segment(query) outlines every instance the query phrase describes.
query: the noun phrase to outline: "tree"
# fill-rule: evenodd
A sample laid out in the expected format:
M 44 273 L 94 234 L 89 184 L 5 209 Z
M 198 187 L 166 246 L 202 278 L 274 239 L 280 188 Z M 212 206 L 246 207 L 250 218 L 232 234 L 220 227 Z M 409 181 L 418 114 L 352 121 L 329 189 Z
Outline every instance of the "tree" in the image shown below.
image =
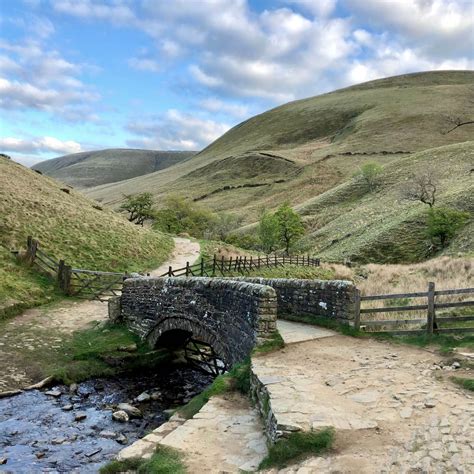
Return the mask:
M 409 200 L 418 201 L 428 205 L 431 209 L 434 205 L 436 200 L 436 195 L 438 183 L 435 172 L 431 169 L 429 169 L 424 172 L 417 175 L 409 182 L 407 187 L 404 192 L 404 197 Z
M 465 225 L 469 218 L 469 213 L 450 208 L 430 208 L 428 213 L 427 230 L 428 235 L 434 244 L 439 244 L 441 248 L 445 248 L 456 233 L 460 229 Z
M 279 241 L 279 224 L 277 219 L 275 215 L 268 212 L 269 211 L 264 211 L 259 222 L 258 233 L 262 249 L 267 255 L 271 253 L 277 249 Z
M 242 221 L 242 217 L 234 214 L 224 213 L 218 213 L 215 217 L 212 231 L 212 235 L 218 238 L 217 239 L 222 241 L 226 241 L 231 233 L 237 228 L 239 227 Z
M 304 235 L 305 229 L 300 216 L 290 207 L 287 202 L 278 208 L 274 215 L 278 224 L 278 233 L 280 242 L 284 245 L 286 254 L 288 255 L 290 249 L 299 238 Z
M 152 194 L 148 192 L 134 195 L 125 195 L 126 201 L 120 206 L 119 210 L 122 212 L 128 212 L 128 220 L 142 226 L 147 219 L 153 219 L 154 214 Z
M 367 187 L 369 191 L 373 191 L 377 187 L 379 180 L 379 176 L 382 170 L 382 166 L 377 163 L 373 162 L 369 162 L 362 165 L 359 170 L 354 176 L 361 178 Z

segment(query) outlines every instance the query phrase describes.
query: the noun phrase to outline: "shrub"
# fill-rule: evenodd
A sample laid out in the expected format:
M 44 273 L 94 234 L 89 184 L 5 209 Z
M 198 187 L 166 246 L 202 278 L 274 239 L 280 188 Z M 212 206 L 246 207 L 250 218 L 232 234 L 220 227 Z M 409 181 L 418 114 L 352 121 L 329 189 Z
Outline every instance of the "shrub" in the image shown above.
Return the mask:
M 379 176 L 382 170 L 382 166 L 377 163 L 373 162 L 369 162 L 362 165 L 359 170 L 354 176 L 361 178 L 367 187 L 369 191 L 373 191 L 377 187 L 379 179 Z
M 459 229 L 460 229 L 465 225 L 469 218 L 469 213 L 449 208 L 431 208 L 428 213 L 427 226 L 427 233 L 434 245 L 438 245 L 442 248 L 446 247 Z

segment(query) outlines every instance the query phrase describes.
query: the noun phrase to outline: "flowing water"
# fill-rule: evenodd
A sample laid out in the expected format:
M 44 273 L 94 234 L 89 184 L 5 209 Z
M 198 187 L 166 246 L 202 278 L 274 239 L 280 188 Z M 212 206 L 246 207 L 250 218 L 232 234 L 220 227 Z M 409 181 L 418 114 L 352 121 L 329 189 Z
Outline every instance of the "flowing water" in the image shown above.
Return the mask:
M 78 384 L 77 390 L 71 392 L 69 386 L 60 386 L 26 392 L 16 396 L 0 400 L 0 458 L 7 462 L 0 466 L 0 472 L 24 473 L 41 472 L 70 472 L 93 473 L 113 458 L 120 450 L 165 422 L 168 417 L 165 410 L 184 404 L 195 395 L 199 393 L 211 382 L 212 378 L 187 366 L 173 366 L 159 369 L 158 373 L 95 379 Z M 124 423 L 112 420 L 112 412 L 118 403 L 129 403 L 139 408 L 143 416 Z M 134 399 L 145 391 L 155 399 L 140 403 Z M 45 392 L 59 390 L 62 394 L 56 397 Z

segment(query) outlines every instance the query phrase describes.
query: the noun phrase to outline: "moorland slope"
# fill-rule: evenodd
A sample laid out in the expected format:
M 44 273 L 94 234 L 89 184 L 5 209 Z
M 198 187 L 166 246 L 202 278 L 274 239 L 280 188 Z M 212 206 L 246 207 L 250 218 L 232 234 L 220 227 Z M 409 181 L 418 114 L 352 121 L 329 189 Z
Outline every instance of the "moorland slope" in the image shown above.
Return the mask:
M 327 257 L 351 257 L 375 261 L 397 261 L 412 260 L 416 252 L 395 249 L 400 232 L 404 237 L 406 245 L 411 246 L 411 240 L 404 232 L 416 213 L 422 220 L 423 204 L 406 202 L 398 198 L 402 185 L 424 166 L 430 165 L 441 173 L 440 201 L 468 210 L 473 206 L 469 172 L 474 138 L 474 102 L 474 71 L 437 71 L 412 74 L 373 81 L 319 96 L 289 103 L 254 117 L 236 126 L 191 159 L 161 171 L 117 183 L 98 186 L 87 191 L 90 196 L 111 206 L 118 206 L 124 195 L 139 189 L 152 192 L 158 204 L 167 193 L 178 193 L 215 210 L 239 213 L 244 217 L 244 224 L 255 222 L 262 207 L 273 209 L 286 200 L 303 212 L 311 233 L 306 247 Z M 367 161 L 376 162 L 385 167 L 380 188 L 376 193 L 353 193 L 353 188 L 359 184 L 351 176 Z M 367 210 L 357 218 L 362 222 L 357 232 L 351 232 L 354 223 L 352 218 L 341 219 L 345 211 L 352 216 L 360 204 Z M 472 252 L 472 238 L 466 235 L 464 243 L 454 242 L 451 248 Z M 375 241 L 383 243 L 377 252 L 370 251 Z M 454 173 L 452 179 L 445 174 L 450 170 Z
M 57 259 L 62 258 L 79 268 L 115 271 L 151 269 L 163 262 L 173 247 L 172 239 L 160 233 L 136 226 L 114 211 L 102 208 L 80 193 L 70 189 L 66 192 L 64 186 L 49 177 L 43 176 L 5 157 L 0 157 L 0 258 L 0 317 L 5 308 L 20 308 L 42 303 L 52 296 L 53 285 L 35 271 L 31 271 L 16 261 L 10 251 L 25 247 L 27 235 L 32 235 L 40 241 L 42 249 Z
M 181 162 L 194 155 L 196 152 L 186 151 L 160 151 L 129 149 L 106 149 L 102 150 L 92 151 L 71 154 L 48 160 L 36 164 L 32 168 L 58 180 L 79 188 L 86 188 L 119 181 L 132 178 L 161 170 Z

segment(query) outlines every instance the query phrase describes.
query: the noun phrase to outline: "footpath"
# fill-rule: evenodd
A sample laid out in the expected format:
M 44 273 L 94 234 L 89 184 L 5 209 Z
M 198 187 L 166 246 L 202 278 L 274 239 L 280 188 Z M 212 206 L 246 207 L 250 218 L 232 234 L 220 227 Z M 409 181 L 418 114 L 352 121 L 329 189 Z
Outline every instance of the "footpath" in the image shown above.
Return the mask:
M 308 430 L 331 426 L 337 431 L 334 450 L 324 456 L 310 458 L 298 464 L 276 472 L 301 474 L 328 472 L 360 473 L 449 472 L 474 473 L 474 397 L 445 379 L 455 371 L 451 366 L 442 366 L 440 357 L 426 350 L 349 337 L 328 330 L 280 320 L 277 325 L 286 345 L 283 349 L 253 358 L 252 371 L 269 395 L 268 408 L 279 429 L 289 431 Z M 235 394 L 213 397 L 191 420 L 182 420 L 176 416 L 149 435 L 123 450 L 119 455 L 120 459 L 137 456 L 150 457 L 159 443 L 182 450 L 188 472 L 234 472 L 255 470 L 267 452 L 265 427 L 261 416 L 245 397 Z
M 46 352 L 59 348 L 65 336 L 69 336 L 72 332 L 91 327 L 92 323 L 106 320 L 108 316 L 107 302 L 91 301 L 71 301 L 65 300 L 52 304 L 30 309 L 13 318 L 0 322 L 0 393 L 19 389 L 38 382 L 39 376 L 27 361 L 38 351 Z M 185 266 L 187 261 L 193 263 L 198 259 L 200 252 L 200 243 L 184 238 L 175 238 L 175 248 L 168 261 L 150 273 L 155 276 L 161 275 L 167 271 L 169 266 L 177 268 Z

